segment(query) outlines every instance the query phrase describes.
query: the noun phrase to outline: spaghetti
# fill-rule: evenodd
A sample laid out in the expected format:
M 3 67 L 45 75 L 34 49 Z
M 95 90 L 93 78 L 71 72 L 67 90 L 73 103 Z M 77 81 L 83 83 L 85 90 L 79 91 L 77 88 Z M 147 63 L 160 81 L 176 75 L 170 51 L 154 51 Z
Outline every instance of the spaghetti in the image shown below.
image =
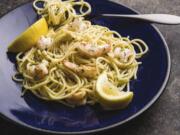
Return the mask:
M 92 105 L 98 102 L 95 91 L 97 78 L 102 72 L 106 71 L 108 76 L 109 80 L 121 90 L 125 90 L 125 87 L 129 92 L 129 83 L 132 78 L 137 79 L 138 66 L 142 63 L 137 61 L 140 58 L 148 51 L 148 47 L 144 41 L 137 39 L 130 40 L 129 37 L 122 37 L 120 34 L 105 27 L 97 25 L 92 25 L 90 21 L 86 20 L 82 17 L 90 13 L 91 9 L 90 5 L 82 0 L 77 1 L 73 0 L 64 1 L 56 0 L 35 0 L 33 5 L 37 12 L 39 14 L 46 18 L 50 27 L 49 32 L 45 37 L 41 37 L 37 44 L 27 52 L 22 52 L 17 55 L 18 73 L 22 75 L 23 79 L 19 79 L 16 81 L 21 81 L 26 91 L 30 91 L 36 96 L 45 100 L 57 101 L 69 106 L 77 106 L 86 104 L 90 104 Z M 42 8 L 37 7 L 37 2 L 43 2 L 44 4 Z M 74 8 L 76 6 L 80 7 L 78 13 Z M 15 81 L 18 77 L 14 77 Z

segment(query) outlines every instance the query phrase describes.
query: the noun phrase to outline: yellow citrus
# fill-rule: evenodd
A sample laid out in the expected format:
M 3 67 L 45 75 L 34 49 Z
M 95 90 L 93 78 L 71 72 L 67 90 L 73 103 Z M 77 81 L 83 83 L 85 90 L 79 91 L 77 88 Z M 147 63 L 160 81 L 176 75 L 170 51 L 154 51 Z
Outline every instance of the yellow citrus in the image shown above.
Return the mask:
M 9 53 L 10 52 L 19 53 L 17 52 L 22 52 L 26 51 L 34 46 L 40 37 L 40 36 L 45 35 L 47 34 L 48 30 L 48 25 L 45 19 L 43 18 L 42 18 L 36 22 L 31 26 L 24 32 L 13 41 L 8 48 Z
M 101 74 L 98 78 L 96 85 L 96 95 L 98 98 L 99 103 L 105 107 L 107 109 L 112 109 L 110 110 L 118 109 L 122 109 L 128 106 L 128 104 L 132 101 L 133 97 L 133 92 L 131 92 L 119 91 L 117 87 L 115 86 L 110 82 L 109 81 L 106 73 L 102 73 L 104 74 Z

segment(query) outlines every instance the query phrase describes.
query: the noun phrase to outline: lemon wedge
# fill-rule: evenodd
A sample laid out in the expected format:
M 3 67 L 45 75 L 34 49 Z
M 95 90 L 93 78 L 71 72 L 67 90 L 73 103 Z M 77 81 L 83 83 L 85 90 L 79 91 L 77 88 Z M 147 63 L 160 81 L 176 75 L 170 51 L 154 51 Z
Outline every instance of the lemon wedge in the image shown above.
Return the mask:
M 8 51 L 10 52 L 19 53 L 17 52 L 22 52 L 26 51 L 34 46 L 38 40 L 42 35 L 46 35 L 48 32 L 48 25 L 45 19 L 46 18 L 42 18 L 36 22 L 31 26 L 24 32 L 13 41 L 8 48 Z
M 132 101 L 133 97 L 133 92 L 129 92 L 119 91 L 117 87 L 110 82 L 109 81 L 106 73 L 102 73 L 98 78 L 96 85 L 96 95 L 100 104 L 106 109 L 110 110 L 121 109 L 122 109 L 128 106 L 128 104 Z

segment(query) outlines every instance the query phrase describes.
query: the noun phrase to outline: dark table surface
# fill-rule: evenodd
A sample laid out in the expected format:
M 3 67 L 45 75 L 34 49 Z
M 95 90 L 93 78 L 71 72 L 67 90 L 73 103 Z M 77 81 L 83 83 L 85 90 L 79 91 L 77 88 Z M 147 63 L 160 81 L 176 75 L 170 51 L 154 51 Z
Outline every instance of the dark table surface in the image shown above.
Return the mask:
M 108 135 L 114 133 L 119 133 L 123 135 L 180 135 L 180 26 L 170 26 L 156 25 L 160 30 L 164 36 L 169 46 L 171 54 L 172 66 L 171 75 L 167 86 L 163 94 L 153 106 L 139 117 L 129 123 L 121 128 L 119 127 L 109 130 L 104 133 L 99 133 L 97 134 Z M 113 1 L 120 2 L 141 12 L 142 13 L 166 13 L 180 15 L 180 0 L 111 0 Z M 0 134 L 3 135 L 17 134 L 32 135 L 42 135 L 42 134 L 26 129 L 22 128 L 11 123 L 1 118 L 0 119 L 0 130 L 1 128 Z M 9 11 L 22 4 L 33 0 L 0 0 L 0 16 L 1 16 Z

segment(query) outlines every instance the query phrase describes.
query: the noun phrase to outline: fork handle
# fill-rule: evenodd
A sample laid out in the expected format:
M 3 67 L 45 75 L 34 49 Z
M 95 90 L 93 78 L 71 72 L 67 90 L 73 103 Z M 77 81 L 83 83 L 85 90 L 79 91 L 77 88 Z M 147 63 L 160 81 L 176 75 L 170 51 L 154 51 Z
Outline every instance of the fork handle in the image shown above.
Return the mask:
M 152 23 L 164 24 L 171 25 L 176 25 L 180 24 L 180 17 L 175 15 L 165 14 L 145 14 L 133 15 L 129 15 L 113 14 L 101 14 L 100 16 L 104 17 L 123 18 L 135 19 L 144 21 Z

